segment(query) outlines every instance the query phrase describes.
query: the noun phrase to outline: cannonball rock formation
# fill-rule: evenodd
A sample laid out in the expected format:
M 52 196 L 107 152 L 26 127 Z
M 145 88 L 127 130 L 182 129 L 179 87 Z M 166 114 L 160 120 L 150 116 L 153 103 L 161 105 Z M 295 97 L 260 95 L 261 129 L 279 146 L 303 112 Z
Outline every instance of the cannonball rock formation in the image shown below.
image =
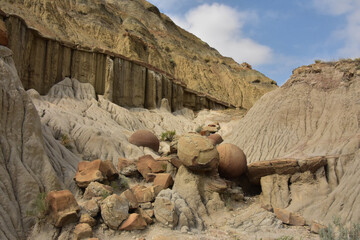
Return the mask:
M 217 134 L 212 134 L 208 136 L 208 139 L 214 144 L 212 145 L 217 145 L 222 143 L 223 141 L 223 137 L 222 139 L 221 135 Z
M 227 143 L 223 143 L 225 144 L 222 144 L 217 147 L 217 151 L 219 152 L 219 171 L 220 175 L 226 178 L 235 178 L 239 177 L 244 173 L 245 173 L 247 166 L 247 162 L 246 157 L 244 153 L 240 148 L 233 144 Z
M 197 171 L 206 171 L 215 170 L 218 166 L 219 160 L 219 156 L 218 152 L 210 140 L 205 137 L 201 136 L 197 134 L 186 134 L 179 139 L 178 144 L 178 156 L 183 165 L 192 170 Z
M 150 148 L 156 152 L 158 152 L 160 143 L 159 144 L 159 140 L 151 131 L 142 129 L 144 130 L 139 130 L 134 133 L 130 136 L 129 141 L 130 143 L 135 145 L 138 146 L 146 147 Z

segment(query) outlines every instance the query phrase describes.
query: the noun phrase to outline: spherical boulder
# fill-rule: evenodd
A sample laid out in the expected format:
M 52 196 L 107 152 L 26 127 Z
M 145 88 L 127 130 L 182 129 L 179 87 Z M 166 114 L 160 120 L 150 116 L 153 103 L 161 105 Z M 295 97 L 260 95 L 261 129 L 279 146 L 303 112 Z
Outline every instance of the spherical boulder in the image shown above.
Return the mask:
M 240 148 L 233 144 L 228 143 L 224 143 L 217 146 L 217 150 L 219 153 L 219 172 L 222 177 L 229 178 L 235 178 L 239 177 L 244 173 L 245 173 L 247 166 L 247 162 L 246 157 L 244 153 Z
M 200 172 L 216 170 L 218 166 L 219 160 L 219 156 L 218 152 L 210 140 L 207 138 L 197 134 L 186 134 L 179 139 L 178 144 L 178 156 L 183 165 L 191 170 L 196 171 L 202 171 Z
M 139 130 L 134 133 L 133 133 L 129 139 L 129 141 L 130 143 L 135 145 L 138 146 L 148 147 L 152 149 L 156 152 L 158 152 L 159 148 L 159 140 L 151 131 L 147 130 Z
M 213 145 L 217 145 L 223 142 L 223 141 L 222 137 L 218 134 L 210 134 L 212 135 L 208 136 L 208 140 L 209 138 L 210 140 L 213 144 Z

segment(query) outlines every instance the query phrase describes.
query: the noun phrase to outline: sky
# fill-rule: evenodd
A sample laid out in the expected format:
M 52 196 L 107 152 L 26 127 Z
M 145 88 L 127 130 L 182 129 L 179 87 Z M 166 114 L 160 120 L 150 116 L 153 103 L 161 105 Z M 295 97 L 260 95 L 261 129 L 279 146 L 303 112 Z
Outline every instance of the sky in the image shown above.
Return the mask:
M 315 60 L 332 61 L 344 58 L 360 58 L 360 0 L 230 0 L 148 0 L 160 9 L 159 10 L 169 16 L 177 25 L 194 34 L 207 43 L 218 50 L 224 56 L 231 57 L 239 63 L 248 62 L 255 69 L 261 72 L 281 85 L 287 81 L 292 73 L 292 70 L 300 66 L 312 64 Z

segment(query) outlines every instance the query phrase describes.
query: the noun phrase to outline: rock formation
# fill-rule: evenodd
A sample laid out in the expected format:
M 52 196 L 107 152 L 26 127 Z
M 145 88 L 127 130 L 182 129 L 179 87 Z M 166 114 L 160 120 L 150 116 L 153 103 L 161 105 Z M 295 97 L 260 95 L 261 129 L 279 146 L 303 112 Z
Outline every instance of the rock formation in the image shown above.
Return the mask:
M 327 160 L 327 165 L 316 172 L 307 171 L 296 176 L 289 172 L 285 188 L 289 188 L 293 195 L 293 200 L 288 208 L 302 213 L 307 219 L 320 220 L 328 223 L 332 222 L 333 216 L 337 216 L 347 223 L 360 221 L 359 211 L 354 210 L 360 208 L 359 193 L 359 178 L 355 175 L 360 168 L 359 153 L 359 122 L 360 111 L 359 104 L 360 74 L 359 70 L 360 64 L 358 60 L 344 60 L 339 62 L 319 63 L 295 69 L 291 77 L 284 86 L 263 96 L 247 114 L 244 118 L 222 127 L 222 136 L 229 142 L 234 143 L 244 150 L 251 166 L 259 161 L 291 157 L 302 161 L 310 157 L 325 156 Z M 301 169 L 301 165 L 295 161 L 293 168 L 288 165 L 287 169 Z M 308 187 L 300 187 L 303 183 L 308 183 Z M 278 177 L 277 184 L 283 181 Z
M 245 64 L 240 65 L 232 59 L 224 57 L 198 38 L 175 25 L 171 19 L 162 13 L 153 5 L 143 0 L 129 1 L 101 1 L 73 2 L 69 0 L 58 3 L 51 1 L 28 0 L 10 1 L 6 0 L 0 3 L 0 9 L 6 13 L 5 21 L 9 35 L 9 47 L 15 52 L 14 59 L 25 89 L 34 88 L 42 94 L 46 93 L 49 87 L 67 77 L 89 82 L 94 86 L 98 94 L 112 95 L 112 101 L 120 105 L 145 106 L 152 109 L 163 98 L 168 98 L 172 109 L 177 109 L 183 100 L 186 107 L 208 105 L 206 96 L 197 98 L 193 94 L 193 90 L 208 94 L 233 105 L 249 109 L 257 99 L 265 93 L 276 88 L 275 82 Z M 178 84 L 172 84 L 171 78 L 181 79 L 190 89 L 186 91 Z M 156 98 L 159 92 L 164 95 L 160 98 Z M 163 88 L 156 88 L 160 82 Z M 128 58 L 116 57 L 120 54 Z M 124 60 L 129 58 L 137 62 Z M 176 95 L 172 100 L 170 95 Z M 134 79 L 129 83 L 129 79 Z

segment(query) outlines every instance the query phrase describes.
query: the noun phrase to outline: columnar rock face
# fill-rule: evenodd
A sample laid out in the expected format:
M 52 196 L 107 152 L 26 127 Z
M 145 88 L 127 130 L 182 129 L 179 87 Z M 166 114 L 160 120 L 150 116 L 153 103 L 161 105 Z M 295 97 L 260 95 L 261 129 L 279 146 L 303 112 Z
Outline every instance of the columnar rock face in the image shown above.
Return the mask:
M 131 60 L 123 56 L 97 49 L 82 48 L 64 41 L 60 42 L 56 39 L 42 37 L 44 34 L 28 27 L 19 17 L 12 16 L 7 18 L 3 28 L 9 31 L 9 46 L 14 52 L 14 60 L 20 76 L 21 80 L 26 90 L 32 88 L 36 90 L 42 95 L 46 94 L 53 85 L 61 81 L 66 77 L 76 79 L 82 83 L 89 83 L 94 87 L 96 94 L 104 95 L 109 100 L 121 106 L 134 107 L 145 107 L 150 109 L 160 107 L 160 101 L 164 98 L 168 99 L 171 108 L 174 112 L 184 107 L 183 102 L 184 89 L 186 85 L 176 82 L 161 71 L 148 64 Z M 193 109 L 199 110 L 205 108 L 222 108 L 229 107 L 229 104 L 208 97 L 204 95 L 204 102 L 213 102 L 213 104 L 198 105 L 192 104 Z M 198 93 L 193 91 L 195 99 Z
M 263 96 L 246 115 L 243 119 L 222 127 L 221 134 L 227 141 L 235 144 L 246 152 L 249 163 L 282 158 L 295 158 L 294 166 L 287 169 L 296 169 L 307 168 L 304 164 L 297 163 L 296 159 L 305 159 L 317 156 L 326 156 L 327 162 L 326 168 L 322 167 L 316 172 L 307 171 L 290 178 L 289 188 L 295 187 L 297 191 L 306 190 L 306 196 L 295 196 L 308 201 L 308 206 L 299 206 L 292 200 L 289 208 L 296 211 L 301 210 L 305 218 L 331 223 L 333 215 L 339 216 L 345 222 L 360 222 L 360 213 L 356 209 L 360 208 L 359 179 L 356 172 L 360 169 L 359 147 L 360 85 L 360 62 L 356 60 L 344 60 L 339 62 L 319 63 L 295 69 L 290 79 L 279 89 Z M 307 186 L 300 187 L 306 181 L 313 184 Z M 307 190 L 313 188 L 312 193 Z
M 5 21 L 9 28 L 9 43 L 11 49 L 16 53 L 15 61 L 26 89 L 34 88 L 35 82 L 44 82 L 42 89 L 35 88 L 42 94 L 46 92 L 47 84 L 57 82 L 66 76 L 94 83 L 97 92 L 102 94 L 107 89 L 103 79 L 108 79 L 107 57 L 103 52 L 116 53 L 112 56 L 121 54 L 137 61 L 152 65 L 157 72 L 168 73 L 163 75 L 163 80 L 173 78 L 182 80 L 191 89 L 202 92 L 234 105 L 249 109 L 261 95 L 276 88 L 276 83 L 262 74 L 250 68 L 246 64 L 240 65 L 232 59 L 221 56 L 217 51 L 209 46 L 198 38 L 175 25 L 170 18 L 160 12 L 156 7 L 145 1 L 115 1 L 105 0 L 100 4 L 95 0 L 90 0 L 85 3 L 66 0 L 60 3 L 49 0 L 42 1 L 24 0 L 15 1 L 5 0 L 0 2 L 0 8 L 8 14 L 16 14 L 24 19 L 30 28 L 38 30 L 38 34 L 30 34 L 18 24 L 11 23 L 13 17 L 6 18 Z M 136 106 L 144 101 L 138 97 L 146 93 L 138 91 L 126 93 L 125 88 L 119 97 L 131 95 L 129 99 L 121 99 Z M 196 107 L 217 105 L 208 98 L 195 97 Z M 142 75 L 132 75 L 136 78 L 131 86 L 143 86 L 144 71 L 134 71 Z M 171 82 L 161 90 L 167 97 L 174 94 L 173 88 Z M 50 41 L 39 37 L 40 35 L 60 41 Z M 81 46 L 87 51 L 77 51 Z M 44 71 L 39 71 L 45 63 Z M 123 66 L 132 67 L 126 62 Z M 29 56 L 35 61 L 29 62 Z M 48 77 L 40 78 L 45 73 Z M 65 46 L 58 42 L 66 42 Z M 118 64 L 114 57 L 114 65 Z M 28 65 L 32 71 L 27 71 Z M 131 72 L 125 76 L 132 76 Z M 180 94 L 175 89 L 175 94 Z

